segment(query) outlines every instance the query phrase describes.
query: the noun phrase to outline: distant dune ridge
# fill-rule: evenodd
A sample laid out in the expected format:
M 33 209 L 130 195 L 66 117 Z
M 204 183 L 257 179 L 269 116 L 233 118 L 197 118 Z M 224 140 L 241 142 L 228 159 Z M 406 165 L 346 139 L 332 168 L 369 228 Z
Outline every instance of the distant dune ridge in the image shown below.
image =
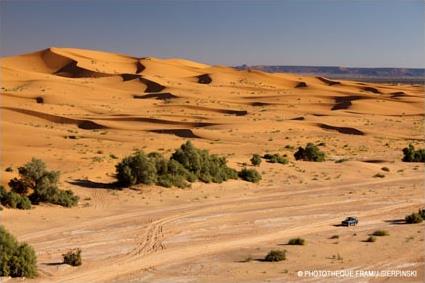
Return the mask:
M 420 89 L 412 86 L 404 88 L 388 85 L 370 84 L 339 80 L 333 80 L 319 76 L 313 77 L 279 73 L 268 73 L 257 70 L 236 70 L 229 67 L 208 65 L 182 59 L 161 59 L 150 57 L 141 58 L 92 50 L 52 47 L 44 50 L 19 56 L 1 58 L 2 82 L 2 108 L 6 122 L 15 123 L 16 114 L 23 119 L 37 119 L 56 123 L 75 124 L 81 129 L 105 129 L 138 130 L 155 133 L 197 138 L 204 137 L 199 128 L 217 128 L 249 123 L 247 119 L 242 121 L 236 117 L 258 112 L 258 108 L 270 108 L 287 116 L 298 113 L 294 108 L 300 103 L 304 114 L 310 113 L 320 115 L 327 112 L 348 111 L 352 113 L 385 113 L 389 115 L 400 114 L 400 106 L 405 109 L 404 113 L 417 114 L 423 112 L 420 107 L 421 95 Z M 168 115 L 167 110 L 183 113 L 177 120 L 160 123 L 142 117 L 153 115 L 157 118 Z M 338 129 L 342 125 L 318 126 L 326 123 L 316 123 L 307 119 L 303 126 L 324 130 Z M 339 132 L 344 134 L 363 133 L 368 131 L 354 130 Z M 128 119 L 116 119 L 110 115 L 121 115 Z M 64 109 L 71 104 L 74 109 Z M 209 123 L 198 123 L 199 119 Z M 60 108 L 61 114 L 56 113 Z

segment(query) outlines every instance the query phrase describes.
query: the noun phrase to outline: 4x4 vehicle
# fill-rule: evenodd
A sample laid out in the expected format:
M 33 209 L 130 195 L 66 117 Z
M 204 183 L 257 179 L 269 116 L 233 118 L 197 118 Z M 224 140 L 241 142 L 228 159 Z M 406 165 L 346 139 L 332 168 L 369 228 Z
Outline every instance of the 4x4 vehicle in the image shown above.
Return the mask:
M 358 224 L 358 220 L 357 217 L 348 217 L 340 223 L 344 226 L 354 226 Z

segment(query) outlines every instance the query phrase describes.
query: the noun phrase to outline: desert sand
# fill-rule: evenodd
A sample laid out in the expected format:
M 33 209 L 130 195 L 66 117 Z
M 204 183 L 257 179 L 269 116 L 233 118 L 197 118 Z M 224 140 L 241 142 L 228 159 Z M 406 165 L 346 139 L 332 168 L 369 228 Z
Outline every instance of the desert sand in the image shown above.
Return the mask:
M 416 278 L 368 278 L 361 282 L 424 282 L 424 224 L 402 225 L 398 220 L 424 206 L 424 164 L 401 162 L 403 148 L 409 143 L 424 148 L 424 87 L 419 85 L 378 84 L 285 74 L 271 74 L 258 71 L 239 71 L 223 66 L 212 66 L 181 59 L 140 58 L 97 51 L 54 47 L 26 55 L 1 58 L 1 183 L 6 186 L 9 180 L 17 175 L 16 168 L 35 157 L 45 161 L 49 169 L 61 171 L 60 188 L 70 189 L 80 196 L 80 204 L 72 209 L 43 204 L 28 211 L 9 209 L 1 210 L 1 223 L 20 240 L 33 245 L 38 257 L 39 276 L 31 282 L 311 282 L 318 279 L 298 277 L 296 272 L 306 270 L 389 270 L 394 269 L 417 270 Z M 262 163 L 258 169 L 264 175 L 259 185 L 237 180 L 217 184 L 194 183 L 191 188 L 185 189 L 139 186 L 118 190 L 113 187 L 115 163 L 135 150 L 158 151 L 168 155 L 188 139 L 197 146 L 227 157 L 230 167 L 240 170 L 253 154 L 275 153 L 288 154 L 289 165 Z M 327 161 L 320 163 L 294 161 L 293 152 L 308 142 L 318 143 L 327 156 Z M 83 266 L 73 267 L 61 264 L 63 252 L 76 247 L 82 248 Z M 270 249 L 287 249 L 287 260 L 276 263 L 261 262 Z M 391 234 L 372 243 L 363 242 L 376 229 L 386 229 Z M 350 215 L 359 216 L 360 224 L 354 227 L 337 227 L 341 220 Z M 287 240 L 293 237 L 303 237 L 308 243 L 303 246 L 287 246 Z M 360 282 L 356 279 L 321 278 L 323 282 Z M 4 172 L 10 165 L 14 172 Z M 373 177 L 378 173 L 384 174 L 383 178 Z M 19 282 L 18 278 L 4 281 Z

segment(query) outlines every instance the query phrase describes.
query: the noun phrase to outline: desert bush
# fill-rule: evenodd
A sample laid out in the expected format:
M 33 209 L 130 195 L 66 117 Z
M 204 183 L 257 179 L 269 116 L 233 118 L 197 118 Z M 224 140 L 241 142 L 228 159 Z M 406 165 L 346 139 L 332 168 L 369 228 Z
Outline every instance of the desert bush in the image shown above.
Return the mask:
M 0 186 L 0 204 L 4 206 L 10 208 L 27 209 L 31 209 L 31 201 L 26 196 L 17 194 L 17 193 L 10 191 L 11 192 L 6 192 L 3 186 Z
M 121 162 L 116 165 L 116 176 L 120 184 L 124 186 L 129 186 L 142 183 L 143 184 L 151 184 L 156 182 L 157 174 L 156 170 L 156 165 L 153 158 L 149 158 L 143 151 L 137 151 L 132 155 L 124 158 Z
M 37 269 L 36 264 L 37 260 L 36 255 L 32 247 L 24 243 L 18 243 L 14 236 L 9 233 L 3 226 L 0 226 L 0 276 L 23 277 L 34 278 L 37 274 Z
M 78 248 L 78 249 L 71 250 L 64 254 L 63 255 L 63 263 L 66 264 L 73 266 L 80 266 L 82 263 L 81 253 L 81 249 Z
M 34 158 L 23 166 L 18 168 L 19 178 L 10 179 L 9 185 L 14 193 L 24 196 L 29 194 L 29 198 L 33 204 L 37 204 L 41 202 L 46 202 L 68 207 L 76 205 L 78 203 L 79 197 L 74 195 L 72 191 L 68 190 L 64 191 L 58 188 L 58 183 L 60 175 L 60 171 L 48 171 L 44 162 L 41 160 Z
M 425 208 L 421 209 L 419 209 L 418 213 L 422 218 L 423 219 L 425 220 Z
M 264 158 L 268 160 L 268 162 L 273 163 L 287 164 L 288 163 L 288 159 L 284 156 L 277 154 L 266 154 L 265 153 Z
M 272 250 L 265 256 L 264 261 L 272 262 L 276 262 L 286 260 L 286 250 Z
M 5 171 L 8 172 L 13 172 L 13 168 L 10 166 L 6 168 Z
M 175 160 L 201 181 L 219 183 L 231 179 L 237 179 L 237 171 L 227 166 L 227 160 L 223 157 L 214 154 L 210 155 L 208 151 L 195 148 L 192 143 L 188 141 L 175 151 L 171 157 L 171 159 Z
M 328 239 L 339 239 L 339 235 L 333 235 Z
M 296 160 L 300 160 L 309 161 L 320 162 L 325 160 L 325 155 L 318 147 L 311 143 L 308 143 L 305 148 L 299 147 L 298 151 L 296 152 L 295 152 L 294 156 Z
M 302 238 L 293 238 L 288 241 L 288 245 L 303 245 L 305 244 L 305 240 Z
M 388 236 L 389 234 L 389 232 L 385 230 L 378 230 L 374 231 L 372 235 L 375 236 Z
M 194 147 L 191 142 L 186 142 L 172 154 L 171 158 L 167 160 L 161 153 L 153 152 L 146 154 L 141 151 L 136 152 L 132 155 L 125 158 L 116 165 L 116 176 L 120 185 L 127 186 L 138 184 L 155 184 L 166 187 L 170 187 L 174 186 L 181 187 L 186 187 L 191 183 L 196 181 L 220 183 L 229 179 L 236 179 L 238 176 L 236 170 L 228 168 L 226 158 L 216 155 L 210 155 L 207 150 L 201 150 Z
M 240 178 L 244 180 L 249 182 L 258 183 L 262 178 L 260 173 L 254 169 L 250 169 L 244 168 L 238 174 Z
M 261 163 L 262 162 L 261 157 L 259 154 L 253 154 L 252 158 L 250 160 L 252 165 L 255 166 L 259 166 Z
M 409 224 L 412 224 L 421 223 L 423 220 L 422 216 L 418 213 L 413 213 L 411 214 L 406 216 L 405 218 L 405 222 Z
M 404 156 L 403 157 L 402 161 L 407 162 L 425 162 L 425 148 L 416 150 L 412 144 L 409 144 L 408 147 L 404 148 L 403 151 Z
M 370 236 L 364 241 L 369 242 L 376 242 L 377 238 L 374 236 Z

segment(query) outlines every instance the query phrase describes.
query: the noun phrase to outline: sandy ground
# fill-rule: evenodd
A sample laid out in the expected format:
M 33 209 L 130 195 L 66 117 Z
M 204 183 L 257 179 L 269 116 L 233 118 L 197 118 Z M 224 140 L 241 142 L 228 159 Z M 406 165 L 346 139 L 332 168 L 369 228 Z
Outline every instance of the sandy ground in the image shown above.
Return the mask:
M 268 74 L 256 71 L 236 71 L 227 67 L 206 65 L 179 59 L 138 58 L 94 51 L 60 48 L 51 48 L 26 55 L 1 59 L 1 183 L 5 185 L 17 172 L 16 168 L 34 157 L 43 159 L 50 169 L 61 170 L 61 188 L 73 190 L 81 199 L 78 207 L 69 209 L 50 205 L 40 205 L 29 211 L 3 209 L 0 220 L 19 240 L 29 242 L 37 251 L 40 276 L 30 282 L 345 282 L 424 282 L 424 224 L 404 225 L 398 220 L 424 206 L 424 164 L 401 163 L 401 149 L 410 143 L 423 148 L 424 91 L 423 86 L 361 83 L 287 74 Z M 116 162 L 134 150 L 159 151 L 167 155 L 189 138 L 196 146 L 227 156 L 230 166 L 240 170 L 253 153 L 287 153 L 291 162 L 287 165 L 263 163 L 258 169 L 264 178 L 258 185 L 236 180 L 220 184 L 195 183 L 188 189 L 168 189 L 152 186 L 138 186 L 118 191 L 111 186 Z M 415 278 L 311 278 L 297 276 L 299 270 L 416 270 Z M 292 156 L 297 147 L 313 141 L 328 155 L 325 163 L 296 162 Z M 72 267 L 61 264 L 62 253 L 77 247 L 82 248 L 83 266 Z M 277 263 L 268 263 L 261 260 L 270 249 L 287 249 L 287 260 Z M 363 242 L 376 229 L 386 229 L 391 234 L 371 243 Z M 351 215 L 359 216 L 360 224 L 355 227 L 339 227 L 340 220 Z M 285 245 L 291 237 L 302 237 L 308 242 L 303 246 Z M 10 165 L 14 172 L 4 172 Z M 374 177 L 379 172 L 384 178 Z M 8 282 L 20 281 L 4 278 Z

